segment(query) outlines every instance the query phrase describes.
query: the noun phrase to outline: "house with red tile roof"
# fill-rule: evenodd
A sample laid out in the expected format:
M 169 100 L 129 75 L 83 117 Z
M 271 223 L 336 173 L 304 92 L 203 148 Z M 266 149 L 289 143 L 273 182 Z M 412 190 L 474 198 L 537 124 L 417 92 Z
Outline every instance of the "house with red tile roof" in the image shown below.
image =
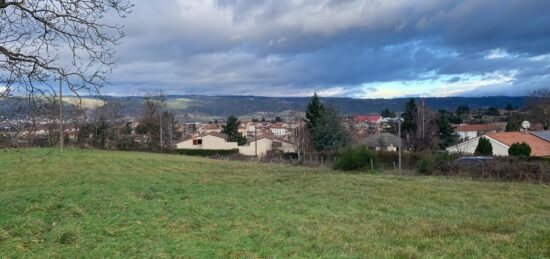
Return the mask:
M 380 124 L 382 121 L 382 116 L 378 115 L 358 115 L 354 117 L 356 123 L 367 123 Z
M 508 150 L 510 146 L 516 143 L 526 143 L 530 146 L 532 151 L 531 155 L 538 157 L 550 157 L 550 141 L 540 136 L 544 136 L 548 134 L 548 130 L 544 132 L 534 132 L 530 133 L 526 132 L 509 132 L 489 133 L 482 136 L 486 138 L 491 142 L 493 149 L 493 154 L 497 156 L 508 156 Z M 480 138 L 481 136 L 477 137 L 447 148 L 447 151 L 453 153 L 474 154 Z

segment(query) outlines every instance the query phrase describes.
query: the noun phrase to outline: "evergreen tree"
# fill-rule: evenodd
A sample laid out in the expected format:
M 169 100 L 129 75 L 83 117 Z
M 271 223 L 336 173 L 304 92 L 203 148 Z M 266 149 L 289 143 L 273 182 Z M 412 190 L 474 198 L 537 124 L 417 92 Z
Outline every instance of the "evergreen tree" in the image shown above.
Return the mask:
M 476 147 L 475 154 L 477 155 L 493 156 L 493 150 L 492 145 L 488 139 L 484 137 L 482 137 L 479 139 L 478 146 Z
M 341 121 L 341 117 L 338 111 L 334 106 L 328 106 L 323 108 L 319 118 L 316 122 L 315 130 L 312 136 L 315 150 L 320 151 L 334 151 L 346 146 L 351 143 L 349 132 L 346 130 Z
M 511 156 L 530 157 L 532 151 L 530 147 L 527 143 L 516 143 L 509 147 L 508 154 Z
M 225 125 L 222 125 L 222 133 L 228 135 L 228 139 L 227 140 L 231 142 L 236 142 L 239 144 L 237 145 L 242 145 L 246 144 L 246 139 L 243 135 L 238 132 L 240 122 L 237 117 L 236 117 L 232 115 L 230 116 L 229 116 Z
M 519 131 L 523 120 L 522 120 L 520 116 L 516 114 L 512 114 L 514 115 L 509 116 L 506 126 L 506 131 L 509 132 Z
M 495 107 L 490 107 L 487 112 L 487 115 L 492 116 L 499 116 L 500 114 L 497 108 Z
M 318 97 L 316 93 L 314 93 L 306 109 L 306 116 L 305 123 L 306 121 L 306 126 L 311 136 L 313 136 L 318 122 L 324 109 L 323 105 Z
M 450 115 L 445 111 L 440 110 L 438 115 L 435 121 L 437 126 L 437 132 L 440 140 L 439 145 L 440 149 L 444 149 L 452 144 L 453 144 L 458 140 L 458 136 L 454 129 L 449 122 Z
M 460 117 L 462 117 L 466 115 L 469 115 L 470 111 L 470 110 L 469 106 L 465 105 L 461 105 L 457 107 L 456 111 L 456 115 Z
M 511 103 L 508 103 L 506 107 L 506 110 L 509 112 L 514 110 L 515 109 Z
M 386 108 L 381 112 L 381 116 L 385 118 L 395 118 L 396 116 L 397 115 L 393 112 L 392 112 L 387 108 Z
M 449 117 L 449 123 L 456 124 L 462 124 L 463 122 L 463 121 L 462 117 L 458 116 L 454 114 L 450 114 Z
M 406 104 L 404 112 L 402 114 L 403 121 L 402 125 L 402 129 L 407 132 L 412 132 L 417 129 L 416 128 L 416 119 L 418 112 L 418 107 L 414 99 L 410 99 Z

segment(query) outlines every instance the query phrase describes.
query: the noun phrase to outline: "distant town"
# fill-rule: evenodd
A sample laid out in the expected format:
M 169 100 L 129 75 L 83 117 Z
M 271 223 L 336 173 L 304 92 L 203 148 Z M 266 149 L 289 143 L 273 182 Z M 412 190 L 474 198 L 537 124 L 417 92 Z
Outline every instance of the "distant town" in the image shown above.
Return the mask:
M 275 153 L 287 154 L 308 153 L 303 148 L 304 134 L 306 127 L 306 111 L 295 110 L 258 112 L 238 118 L 233 116 L 237 132 L 242 136 L 242 140 L 231 140 L 224 128 L 229 118 L 178 110 L 163 96 L 150 96 L 128 104 L 116 99 L 101 102 L 86 100 L 77 102 L 75 98 L 66 98 L 63 107 L 63 127 L 64 145 L 82 147 L 121 150 L 161 151 L 195 149 L 216 151 L 225 150 L 234 150 L 243 156 L 260 157 Z M 472 108 L 467 105 L 458 105 L 454 110 L 444 109 L 433 110 L 425 104 L 425 99 L 419 98 L 414 105 L 420 104 L 421 109 L 415 111 L 429 117 L 428 128 L 426 145 L 420 147 L 411 138 L 416 137 L 405 124 L 400 140 L 398 136 L 398 120 L 403 120 L 406 106 L 399 110 L 391 110 L 386 107 L 379 107 L 381 112 L 362 114 L 339 114 L 340 121 L 334 123 L 344 127 L 352 145 L 365 145 L 376 151 L 397 152 L 400 142 L 406 151 L 416 152 L 426 149 L 440 149 L 453 153 L 474 154 L 480 137 L 487 137 L 495 147 L 494 155 L 507 156 L 509 147 L 516 142 L 526 142 L 533 150 L 533 156 L 550 157 L 550 143 L 544 122 L 535 120 L 525 129 L 522 124 L 532 117 L 528 106 L 521 107 L 515 106 L 510 102 L 486 108 Z M 59 146 L 60 130 L 58 101 L 54 101 L 18 111 L 4 112 L 0 119 L 0 143 L 1 147 L 50 146 Z M 442 132 L 442 122 L 449 125 L 448 132 Z M 517 96 L 512 101 L 519 102 Z

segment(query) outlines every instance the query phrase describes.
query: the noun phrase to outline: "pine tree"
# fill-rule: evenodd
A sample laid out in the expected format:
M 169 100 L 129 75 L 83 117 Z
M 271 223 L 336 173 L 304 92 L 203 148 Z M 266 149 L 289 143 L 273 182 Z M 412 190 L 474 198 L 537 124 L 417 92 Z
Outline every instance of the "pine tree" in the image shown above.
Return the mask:
M 514 110 L 515 109 L 513 105 L 510 103 L 508 103 L 506 107 L 506 110 L 509 112 Z
M 499 110 L 495 107 L 490 107 L 487 111 L 487 115 L 492 116 L 499 116 L 500 114 Z
M 316 93 L 314 93 L 306 109 L 306 116 L 305 123 L 306 121 L 306 126 L 311 136 L 313 136 L 318 122 L 324 109 L 323 105 L 318 97 Z
M 479 155 L 492 156 L 493 154 L 493 150 L 492 145 L 488 139 L 484 137 L 481 137 L 479 140 L 477 148 L 476 146 L 475 155 Z
M 406 103 L 405 109 L 402 115 L 403 120 L 402 129 L 407 132 L 412 132 L 417 129 L 416 128 L 416 119 L 418 112 L 418 107 L 414 99 L 412 99 Z
M 386 108 L 381 112 L 381 116 L 385 118 L 395 118 L 396 114 L 393 112 L 392 112 L 387 108 Z
M 443 149 L 454 143 L 458 140 L 458 136 L 454 129 L 449 122 L 449 114 L 445 112 L 440 111 L 436 120 L 437 129 L 440 140 L 439 145 L 440 148 Z
M 464 117 L 462 116 L 467 115 L 470 113 L 470 109 L 469 106 L 465 105 L 461 105 L 457 107 L 456 111 L 456 115 L 460 117 Z
M 316 127 L 314 133 L 312 137 L 315 150 L 320 151 L 334 151 L 346 146 L 350 144 L 351 142 L 350 134 L 343 125 L 341 121 L 341 117 L 337 109 L 332 106 L 328 106 L 323 109 L 321 115 L 317 121 Z
M 232 142 L 236 142 L 239 144 L 237 145 L 242 145 L 246 144 L 246 139 L 243 135 L 238 132 L 240 122 L 237 117 L 236 117 L 232 115 L 230 116 L 229 116 L 225 125 L 222 125 L 222 133 L 228 135 L 228 141 Z
M 520 116 L 516 114 L 513 114 L 509 116 L 506 126 L 506 131 L 509 132 L 519 131 L 521 127 L 522 121 L 523 121 L 521 117 Z

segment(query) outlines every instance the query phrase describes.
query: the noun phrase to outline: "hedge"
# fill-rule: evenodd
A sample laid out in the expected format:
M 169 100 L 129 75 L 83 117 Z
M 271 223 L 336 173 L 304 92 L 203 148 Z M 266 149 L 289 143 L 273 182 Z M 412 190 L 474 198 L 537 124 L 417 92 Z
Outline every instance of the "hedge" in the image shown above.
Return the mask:
M 183 155 L 192 156 L 201 156 L 205 157 L 218 156 L 226 156 L 239 153 L 238 149 L 223 150 L 213 149 L 178 149 L 177 148 L 176 153 Z
M 378 168 L 378 162 L 377 153 L 366 146 L 361 146 L 353 148 L 348 148 L 338 153 L 334 167 L 335 169 L 340 170 L 349 171 L 370 169 L 371 167 Z

